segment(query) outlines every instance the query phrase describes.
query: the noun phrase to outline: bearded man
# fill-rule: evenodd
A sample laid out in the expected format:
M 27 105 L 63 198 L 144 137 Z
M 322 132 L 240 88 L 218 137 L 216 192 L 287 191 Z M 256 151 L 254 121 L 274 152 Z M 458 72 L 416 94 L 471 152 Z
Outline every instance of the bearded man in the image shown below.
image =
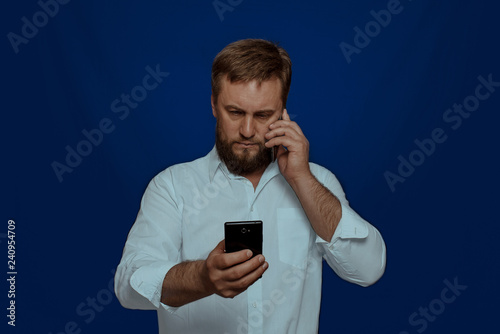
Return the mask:
M 274 43 L 265 40 L 247 39 L 228 44 L 215 58 L 212 68 L 212 112 L 216 120 L 216 144 L 209 154 L 192 162 L 171 166 L 153 178 L 144 194 L 136 221 L 129 234 L 115 278 L 115 291 L 122 305 L 128 308 L 158 310 L 159 333 L 317 333 L 321 298 L 322 259 L 343 279 L 362 286 L 372 285 L 382 276 L 386 265 L 385 244 L 378 230 L 351 209 L 339 182 L 330 171 L 309 161 L 309 143 L 298 124 L 292 121 L 286 109 L 286 103 L 291 81 L 291 61 L 286 51 Z M 263 224 L 263 252 L 255 256 L 248 248 L 230 253 L 225 252 L 224 221 L 262 220 Z

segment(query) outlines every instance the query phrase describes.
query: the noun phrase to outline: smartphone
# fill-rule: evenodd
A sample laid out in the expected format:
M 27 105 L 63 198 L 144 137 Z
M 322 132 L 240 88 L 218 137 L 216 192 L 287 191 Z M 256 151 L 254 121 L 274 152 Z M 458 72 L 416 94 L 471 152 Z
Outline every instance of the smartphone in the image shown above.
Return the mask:
M 257 254 L 262 254 L 263 233 L 262 232 L 262 221 L 256 220 L 258 221 L 245 221 L 225 222 L 224 226 L 225 234 L 225 252 L 234 252 L 245 249 L 251 249 L 254 258 Z

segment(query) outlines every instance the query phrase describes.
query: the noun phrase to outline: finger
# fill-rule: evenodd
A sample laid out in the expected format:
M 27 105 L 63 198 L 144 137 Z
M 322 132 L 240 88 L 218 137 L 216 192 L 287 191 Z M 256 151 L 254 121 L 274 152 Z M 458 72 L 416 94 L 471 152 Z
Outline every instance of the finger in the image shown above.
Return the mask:
M 222 270 L 229 268 L 246 261 L 252 257 L 252 252 L 248 249 L 230 253 L 220 254 L 214 261 L 215 266 L 219 269 Z
M 275 137 L 282 136 L 286 136 L 299 140 L 303 135 L 296 130 L 295 128 L 291 127 L 278 127 L 266 133 L 265 136 L 266 139 L 269 140 Z
M 290 147 L 292 147 L 297 146 L 293 144 L 297 142 L 289 137 L 281 136 L 277 136 L 267 141 L 264 145 L 268 148 L 270 148 L 274 146 L 283 146 L 288 149 Z
M 291 120 L 286 108 L 285 108 L 283 112 L 283 119 L 286 120 L 290 121 Z
M 269 141 L 265 142 L 265 146 L 269 148 L 275 146 L 285 147 L 287 151 L 297 151 L 302 147 L 303 147 L 302 143 L 304 143 L 302 141 L 294 139 L 288 136 L 278 136 L 271 139 Z
M 283 146 L 280 145 L 277 153 L 277 160 L 279 160 L 281 156 L 287 152 L 287 149 Z
M 219 255 L 225 254 L 225 241 L 223 238 L 223 240 L 219 242 L 215 248 L 211 251 L 208 257 L 208 258 L 212 258 L 214 259 Z
M 262 277 L 264 273 L 267 269 L 269 266 L 267 262 L 264 262 L 264 263 L 254 270 L 247 275 L 241 278 L 240 280 L 232 282 L 229 284 L 232 286 L 236 289 L 246 289 L 261 277 Z
M 297 123 L 290 120 L 279 120 L 275 122 L 270 124 L 269 127 L 270 130 L 277 129 L 275 128 L 285 127 L 293 129 L 298 133 L 302 135 L 303 135 L 303 133 L 300 127 Z
M 296 122 L 293 121 L 292 122 L 287 110 L 285 108 L 284 113 L 285 115 L 286 113 L 286 120 L 290 121 L 287 123 L 294 128 L 298 133 L 303 135 L 303 133 L 300 127 Z
M 212 252 L 217 253 L 224 253 L 225 251 L 225 239 L 224 239 L 220 241 L 217 245 Z
M 274 126 L 279 126 L 280 123 L 284 123 L 281 121 L 285 120 L 289 121 L 290 119 L 290 118 L 286 112 L 286 109 L 283 109 L 283 111 L 277 120 L 270 124 L 270 128 Z
M 242 264 L 232 268 L 225 273 L 224 286 L 223 290 L 226 291 L 220 295 L 227 297 L 232 298 L 237 295 L 244 291 L 257 280 L 262 276 L 269 266 L 269 265 L 264 259 L 264 263 L 259 261 L 259 265 L 254 270 L 248 271 L 242 271 L 243 275 L 240 274 L 233 277 L 238 277 L 233 280 L 229 280 L 229 276 L 228 272 L 232 270 L 241 269 L 237 267 L 243 267 Z M 246 261 L 249 262 L 255 260 L 255 258 L 250 261 Z
M 272 134 L 268 136 L 270 139 L 266 138 L 268 140 L 263 144 L 269 148 L 275 146 L 283 145 L 289 150 L 296 150 L 293 148 L 298 148 L 302 147 L 302 143 L 306 143 L 307 139 L 302 135 L 297 133 L 291 129 L 286 129 L 280 128 L 275 130 Z M 271 136 L 274 134 L 275 135 L 272 139 Z
M 227 281 L 234 282 L 238 281 L 255 271 L 259 269 L 258 268 L 263 266 L 265 262 L 265 256 L 259 255 L 251 259 L 242 263 L 236 265 L 226 270 L 224 273 L 225 278 Z

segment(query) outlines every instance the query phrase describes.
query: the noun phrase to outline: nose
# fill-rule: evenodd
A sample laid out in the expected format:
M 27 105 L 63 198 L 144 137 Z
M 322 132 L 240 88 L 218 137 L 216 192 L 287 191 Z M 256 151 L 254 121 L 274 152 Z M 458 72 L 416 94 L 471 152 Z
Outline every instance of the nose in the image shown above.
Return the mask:
M 240 135 L 245 138 L 252 138 L 255 134 L 255 126 L 253 118 L 251 115 L 247 115 L 242 121 L 241 125 L 240 126 Z

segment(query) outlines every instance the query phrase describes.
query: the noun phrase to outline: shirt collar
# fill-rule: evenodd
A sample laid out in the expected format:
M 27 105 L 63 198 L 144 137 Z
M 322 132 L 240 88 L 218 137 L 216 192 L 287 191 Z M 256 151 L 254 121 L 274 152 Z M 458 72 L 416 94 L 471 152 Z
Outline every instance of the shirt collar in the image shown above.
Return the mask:
M 230 178 L 240 177 L 229 172 L 226 166 L 220 159 L 217 152 L 215 144 L 213 148 L 209 153 L 209 157 L 208 169 L 210 182 L 212 182 L 218 169 L 220 169 L 227 176 Z M 266 182 L 274 177 L 280 173 L 277 161 L 276 161 L 269 164 L 263 174 L 260 182 L 258 183 Z
M 223 165 L 218 155 L 215 145 L 214 145 L 213 149 L 210 151 L 208 159 L 209 159 L 208 169 L 210 182 L 212 182 L 215 175 L 215 174 L 221 165 Z

